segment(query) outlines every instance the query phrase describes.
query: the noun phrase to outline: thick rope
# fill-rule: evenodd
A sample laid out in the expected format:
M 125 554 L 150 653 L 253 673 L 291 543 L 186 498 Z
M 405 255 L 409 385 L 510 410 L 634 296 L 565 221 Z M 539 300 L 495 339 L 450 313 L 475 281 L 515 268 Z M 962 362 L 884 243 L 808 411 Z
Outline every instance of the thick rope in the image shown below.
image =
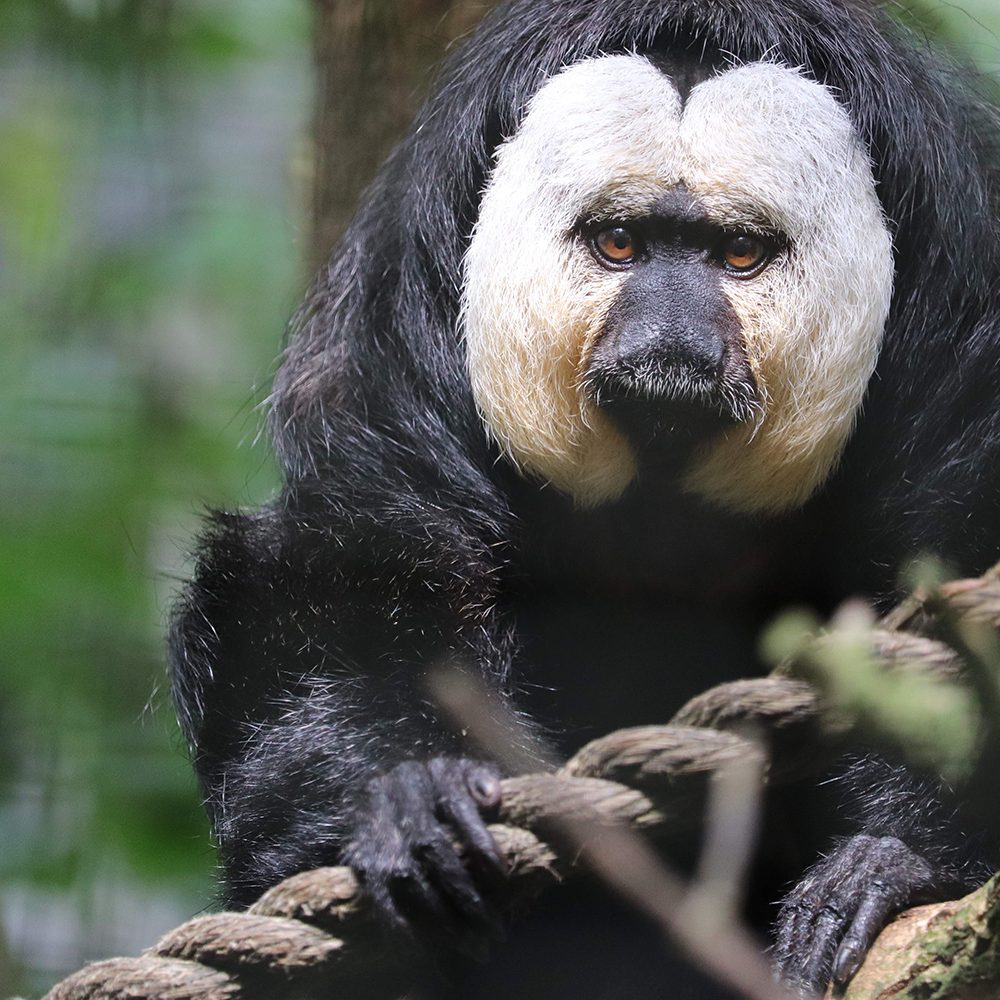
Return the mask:
M 701 823 L 709 779 L 719 769 L 756 751 L 755 738 L 766 742 L 770 755 L 769 784 L 776 785 L 820 773 L 830 761 L 818 748 L 831 746 L 829 728 L 823 729 L 821 697 L 809 684 L 784 675 L 722 684 L 694 698 L 679 711 L 669 725 L 620 730 L 584 746 L 560 771 L 504 779 L 500 822 L 490 828 L 508 864 L 511 884 L 516 893 L 532 894 L 561 879 L 574 865 L 546 837 L 555 822 L 579 817 L 663 834 Z M 268 891 L 246 913 L 223 913 L 196 918 L 171 931 L 141 957 L 93 963 L 54 987 L 44 1000 L 226 1000 L 230 998 L 335 996 L 337 983 L 363 974 L 376 930 L 358 880 L 348 867 L 328 867 L 296 875 Z M 961 660 L 949 645 L 923 634 L 934 624 L 925 602 L 915 596 L 893 611 L 871 635 L 873 655 L 886 670 L 952 679 L 961 672 Z M 1000 626 L 1000 581 L 993 570 L 983 578 L 948 583 L 937 592 L 934 601 L 965 621 Z

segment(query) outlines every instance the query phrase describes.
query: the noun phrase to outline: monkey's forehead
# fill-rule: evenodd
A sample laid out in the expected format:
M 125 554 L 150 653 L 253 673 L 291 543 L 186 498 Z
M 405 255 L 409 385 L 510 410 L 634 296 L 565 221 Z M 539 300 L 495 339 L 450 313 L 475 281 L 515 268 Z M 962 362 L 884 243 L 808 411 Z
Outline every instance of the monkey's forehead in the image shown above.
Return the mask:
M 835 182 L 842 171 L 854 169 L 858 156 L 866 159 L 847 115 L 830 90 L 791 67 L 763 61 L 729 68 L 697 84 L 684 97 L 667 72 L 638 55 L 614 55 L 587 60 L 570 66 L 548 80 L 534 96 L 517 131 L 497 152 L 498 168 L 536 180 L 541 177 L 557 224 L 569 226 L 581 215 L 632 217 L 650 212 L 665 191 L 683 184 L 726 224 L 759 222 L 774 225 L 791 234 L 807 223 L 812 197 L 802 198 L 802 191 Z

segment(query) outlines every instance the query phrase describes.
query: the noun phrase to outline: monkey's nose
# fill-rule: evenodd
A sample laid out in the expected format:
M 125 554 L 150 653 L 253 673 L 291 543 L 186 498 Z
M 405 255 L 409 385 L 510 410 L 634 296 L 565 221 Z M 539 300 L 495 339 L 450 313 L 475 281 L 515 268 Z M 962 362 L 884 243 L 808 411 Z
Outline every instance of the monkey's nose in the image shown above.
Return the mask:
M 629 371 L 655 376 L 657 372 L 685 372 L 693 376 L 714 379 L 721 375 L 725 357 L 725 344 L 715 331 L 697 328 L 689 323 L 650 319 L 628 323 L 615 331 L 607 347 L 613 354 L 618 364 Z
M 635 377 L 686 376 L 698 379 L 718 380 L 721 376 L 725 361 L 725 343 L 717 332 L 683 322 L 649 316 L 619 323 L 609 323 L 604 336 L 595 347 L 591 360 L 608 374 L 617 371 Z

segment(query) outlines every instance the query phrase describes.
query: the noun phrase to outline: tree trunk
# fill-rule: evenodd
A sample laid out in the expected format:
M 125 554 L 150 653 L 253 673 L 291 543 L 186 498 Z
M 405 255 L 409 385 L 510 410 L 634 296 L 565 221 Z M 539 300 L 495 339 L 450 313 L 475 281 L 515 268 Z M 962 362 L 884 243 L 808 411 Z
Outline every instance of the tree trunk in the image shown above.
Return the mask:
M 313 129 L 312 226 L 308 262 L 311 273 L 324 263 L 353 213 L 359 194 L 370 182 L 379 165 L 409 124 L 433 77 L 432 71 L 450 43 L 474 25 L 492 4 L 489 0 L 313 0 L 315 19 L 316 105 Z

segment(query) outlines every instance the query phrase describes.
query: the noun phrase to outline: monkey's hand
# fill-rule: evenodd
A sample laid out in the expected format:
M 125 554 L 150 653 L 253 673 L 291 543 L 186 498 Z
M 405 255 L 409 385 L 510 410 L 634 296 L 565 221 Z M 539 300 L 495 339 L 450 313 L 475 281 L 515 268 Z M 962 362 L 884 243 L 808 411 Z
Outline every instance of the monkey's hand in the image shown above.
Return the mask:
M 784 901 L 778 917 L 774 950 L 777 969 L 783 980 L 809 990 L 821 991 L 831 979 L 838 985 L 846 984 L 859 968 L 873 942 L 888 921 L 904 908 L 935 899 L 945 890 L 932 865 L 896 838 L 859 835 L 843 841 L 833 852 L 812 868 Z
M 356 870 L 380 916 L 396 928 L 421 937 L 444 930 L 475 939 L 499 929 L 497 913 L 484 895 L 483 886 L 506 874 L 506 865 L 483 818 L 500 806 L 500 770 L 493 765 L 463 758 L 437 757 L 425 762 L 407 761 L 366 782 L 354 806 L 351 837 L 342 858 Z

